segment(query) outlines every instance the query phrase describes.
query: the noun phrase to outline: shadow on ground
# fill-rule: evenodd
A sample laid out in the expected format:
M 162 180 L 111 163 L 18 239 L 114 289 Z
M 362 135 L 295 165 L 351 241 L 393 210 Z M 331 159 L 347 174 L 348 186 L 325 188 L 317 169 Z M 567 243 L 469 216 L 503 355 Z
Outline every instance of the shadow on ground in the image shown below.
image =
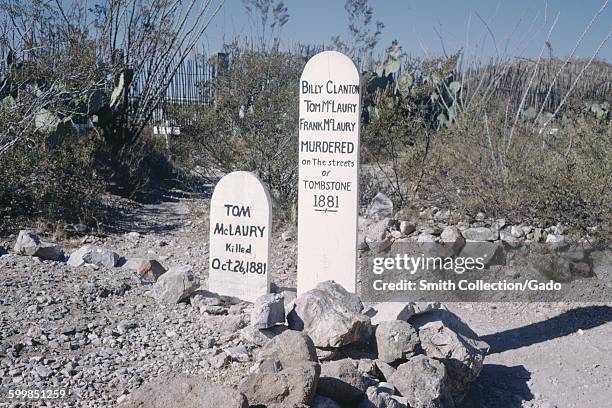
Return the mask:
M 612 321 L 612 307 L 608 306 L 591 306 L 587 307 L 582 307 L 570 310 L 547 320 L 489 335 L 481 337 L 491 346 L 488 354 L 493 354 L 528 346 L 568 335 L 577 332 L 579 329 L 586 330 L 599 326 Z
M 205 198 L 211 194 L 205 193 L 190 193 L 179 190 L 159 190 L 145 201 L 134 205 L 127 208 L 119 206 L 115 208 L 110 208 L 109 213 L 109 221 L 104 227 L 105 233 L 118 234 L 123 234 L 131 232 L 137 232 L 141 234 L 164 234 L 182 227 L 189 218 L 189 213 L 180 202 L 186 198 Z
M 523 366 L 514 366 L 510 367 L 496 364 L 485 364 L 477 380 L 472 385 L 468 394 L 462 403 L 458 405 L 458 408 L 521 408 L 524 401 L 531 401 L 534 397 L 529 388 L 528 382 L 531 378 L 531 373 Z
M 586 330 L 594 328 L 612 321 L 612 307 L 606 305 L 575 308 L 547 320 L 481 337 L 485 341 L 490 345 L 489 355 L 516 349 L 566 336 L 581 330 Z M 531 373 L 522 365 L 510 367 L 496 364 L 485 364 L 479 376 L 471 387 L 464 401 L 460 404 L 458 408 L 496 407 L 520 408 L 524 401 L 531 401 L 534 397 L 529 388 L 528 383 L 531 378 Z

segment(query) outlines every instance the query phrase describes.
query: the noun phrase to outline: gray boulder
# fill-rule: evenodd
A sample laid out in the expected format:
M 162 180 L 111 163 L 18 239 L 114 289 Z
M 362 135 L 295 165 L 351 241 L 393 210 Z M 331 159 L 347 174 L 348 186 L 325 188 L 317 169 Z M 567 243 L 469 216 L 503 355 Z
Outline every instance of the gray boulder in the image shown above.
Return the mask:
M 171 304 L 175 304 L 186 299 L 198 289 L 199 285 L 199 280 L 193 273 L 190 266 L 180 266 L 172 268 L 167 272 L 159 277 L 157 281 L 153 286 L 151 293 L 154 298 L 160 303 Z
M 384 218 L 377 221 L 369 222 L 365 227 L 365 237 L 371 241 L 378 241 L 382 240 L 387 237 L 389 233 L 392 226 L 394 225 L 395 221 L 390 218 Z
M 261 347 L 267 343 L 270 339 L 278 335 L 287 330 L 287 326 L 279 325 L 275 326 L 269 329 L 258 329 L 250 325 L 249 325 L 239 330 L 239 335 L 240 339 L 244 342 L 250 343 Z
M 436 310 L 436 311 L 418 316 L 410 320 L 417 330 L 421 341 L 421 346 L 426 355 L 444 363 L 448 376 L 447 385 L 450 393 L 456 403 L 461 401 L 469 386 L 478 376 L 482 368 L 485 355 L 489 347 L 487 343 L 483 341 L 457 316 L 446 310 Z
M 451 246 L 454 255 L 459 254 L 459 253 L 465 244 L 465 240 L 459 229 L 455 226 L 446 226 L 443 230 L 440 236 L 440 241 Z
M 71 254 L 67 262 L 70 266 L 77 267 L 87 264 L 92 264 L 109 268 L 117 266 L 120 256 L 113 251 L 103 247 L 87 244 Z
M 166 408 L 170 407 L 193 408 L 248 408 L 249 404 L 245 396 L 231 388 L 205 381 L 196 377 L 189 377 L 181 375 L 174 375 L 169 377 L 158 377 L 143 385 L 131 393 L 118 407 L 125 408 Z
M 407 221 L 401 221 L 399 225 L 399 231 L 404 235 L 408 235 L 415 231 L 416 227 L 415 223 Z
M 390 218 L 383 218 L 377 221 L 369 223 L 365 226 L 364 239 L 366 246 L 375 253 L 383 252 L 391 246 L 394 240 L 392 235 L 390 233 L 390 228 L 395 225 L 395 221 Z
M 257 359 L 260 360 L 272 359 L 277 360 L 284 366 L 291 366 L 297 363 L 304 362 L 317 362 L 315 346 L 311 338 L 303 333 L 291 330 L 286 330 L 270 340 L 257 354 Z
M 372 200 L 369 205 L 367 209 L 367 217 L 373 219 L 380 219 L 386 217 L 391 217 L 393 214 L 393 202 L 384 194 L 379 192 Z
M 314 397 L 319 376 L 319 365 L 315 363 L 305 363 L 290 367 L 285 367 L 269 364 L 261 365 L 257 372 L 251 374 L 239 385 L 238 390 L 246 395 L 251 404 L 261 404 L 269 406 L 269 404 L 310 404 Z
M 33 256 L 42 259 L 47 260 L 60 261 L 64 259 L 64 252 L 61 246 L 57 244 L 43 241 L 35 234 L 31 231 L 27 230 L 20 230 L 17 240 L 14 246 L 14 252 L 19 255 Z
M 510 246 L 514 248 L 516 248 L 520 246 L 522 242 L 520 238 L 515 236 L 517 234 L 513 234 L 511 229 L 505 228 L 507 229 L 504 229 L 500 230 L 499 234 L 500 236 L 500 240 L 504 242 Z M 516 227 L 512 227 L 513 229 Z
M 143 263 L 147 261 L 147 259 L 143 258 L 128 258 L 122 263 L 121 268 L 122 268 L 127 270 L 136 272 Z
M 358 367 L 358 361 L 348 358 L 323 363 L 321 367 L 321 376 L 319 380 L 318 389 L 319 394 L 330 398 L 344 405 L 355 406 L 363 396 L 368 387 L 376 384 L 376 380 L 368 375 L 360 371 Z
M 407 322 L 400 320 L 393 320 L 380 323 L 376 329 L 375 336 L 379 359 L 387 363 L 392 363 L 398 361 L 406 360 L 414 355 L 418 350 L 420 343 L 418 335 L 415 329 Z
M 467 229 L 463 231 L 463 237 L 468 240 L 475 241 L 494 241 L 499 238 L 499 234 L 498 230 L 493 229 L 484 227 L 473 227 Z
M 463 397 L 466 392 L 468 387 L 478 376 L 483 366 L 484 356 L 471 339 L 465 338 L 454 332 L 446 326 L 440 321 L 428 323 L 419 328 L 419 336 L 421 340 L 422 347 L 427 356 L 435 358 L 441 361 L 445 364 L 449 376 L 448 381 L 449 390 L 455 402 L 459 402 Z
M 257 355 L 258 360 L 251 372 L 242 382 L 239 386 L 239 390 L 247 396 L 251 404 L 310 404 L 314 398 L 320 373 L 320 367 L 317 361 L 315 348 L 311 339 L 302 333 L 288 330 L 271 340 L 263 347 Z
M 285 316 L 284 299 L 282 295 L 270 293 L 261 296 L 256 299 L 251 315 L 251 325 L 258 329 L 266 329 L 285 322 Z
M 408 403 L 411 408 L 454 408 L 455 406 L 447 388 L 447 374 L 446 369 L 443 363 L 435 359 L 423 355 L 419 355 L 400 365 L 391 377 L 390 381 L 404 398 L 406 398 Z
M 392 246 L 394 242 L 394 239 L 390 234 L 383 239 L 379 240 L 374 240 L 367 237 L 365 239 L 365 243 L 367 248 L 374 254 L 384 252 Z
M 324 282 L 313 289 L 304 293 L 295 300 L 293 308 L 287 316 L 289 329 L 303 331 L 310 336 L 316 346 L 322 348 L 339 347 L 365 341 L 371 336 L 371 327 L 369 318 L 361 313 L 363 306 L 357 297 L 349 293 L 339 285 L 333 282 Z
M 336 298 L 344 304 L 354 312 L 358 313 L 363 312 L 364 306 L 359 296 L 353 293 L 349 292 L 340 285 L 330 279 L 329 281 L 326 281 L 318 283 L 315 288 L 319 290 L 323 291 Z

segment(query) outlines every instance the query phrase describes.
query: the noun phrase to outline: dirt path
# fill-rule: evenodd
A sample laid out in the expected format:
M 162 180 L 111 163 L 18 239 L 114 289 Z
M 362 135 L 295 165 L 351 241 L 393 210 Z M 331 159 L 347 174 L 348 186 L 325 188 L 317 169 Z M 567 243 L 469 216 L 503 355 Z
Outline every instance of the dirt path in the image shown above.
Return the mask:
M 456 312 L 492 347 L 485 359 L 485 366 L 474 388 L 469 407 L 540 407 L 544 408 L 559 407 L 602 407 L 609 406 L 612 388 L 612 308 L 608 305 L 592 305 L 561 303 L 539 303 L 529 304 L 507 303 L 495 303 L 469 304 L 450 304 L 450 309 Z

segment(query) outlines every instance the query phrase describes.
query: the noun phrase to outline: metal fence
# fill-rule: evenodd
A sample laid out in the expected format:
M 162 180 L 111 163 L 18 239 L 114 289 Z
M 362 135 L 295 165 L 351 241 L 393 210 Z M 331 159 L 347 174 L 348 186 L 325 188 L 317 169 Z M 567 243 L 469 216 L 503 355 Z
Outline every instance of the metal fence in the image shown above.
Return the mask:
M 184 126 L 189 124 L 196 118 L 202 107 L 210 105 L 213 100 L 213 88 L 212 84 L 217 70 L 217 64 L 211 62 L 206 56 L 199 54 L 187 59 L 181 63 L 164 94 L 162 105 L 157 108 L 153 115 L 152 125 Z M 130 89 L 130 100 L 137 102 L 145 86 L 150 67 L 145 65 L 139 76 L 135 78 Z

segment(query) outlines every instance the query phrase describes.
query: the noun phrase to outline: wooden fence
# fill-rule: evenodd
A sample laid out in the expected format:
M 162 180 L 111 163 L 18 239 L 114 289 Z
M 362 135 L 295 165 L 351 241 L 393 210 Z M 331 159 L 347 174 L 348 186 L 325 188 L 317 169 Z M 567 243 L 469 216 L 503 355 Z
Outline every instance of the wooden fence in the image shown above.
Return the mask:
M 604 62 L 595 61 L 582 72 L 588 61 L 580 60 L 575 60 L 568 63 L 557 76 L 564 61 L 560 60 L 547 60 L 539 62 L 534 79 L 527 93 L 525 107 L 534 107 L 539 108 L 544 104 L 545 111 L 554 111 L 571 88 L 574 86 L 569 100 L 583 101 L 585 102 L 612 98 L 612 87 L 612 65 Z M 480 67 L 468 69 L 465 74 L 467 86 L 473 91 L 482 83 L 480 89 L 492 83 L 491 92 L 493 97 L 510 97 L 513 106 L 518 106 L 529 83 L 536 67 L 536 62 L 528 60 L 519 60 L 509 65 L 503 64 L 490 64 Z

